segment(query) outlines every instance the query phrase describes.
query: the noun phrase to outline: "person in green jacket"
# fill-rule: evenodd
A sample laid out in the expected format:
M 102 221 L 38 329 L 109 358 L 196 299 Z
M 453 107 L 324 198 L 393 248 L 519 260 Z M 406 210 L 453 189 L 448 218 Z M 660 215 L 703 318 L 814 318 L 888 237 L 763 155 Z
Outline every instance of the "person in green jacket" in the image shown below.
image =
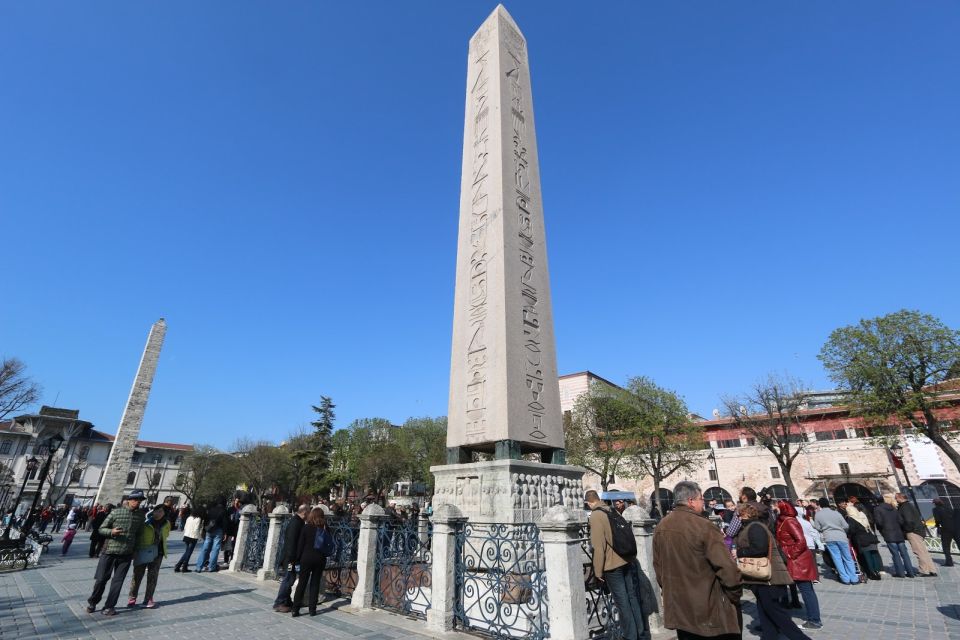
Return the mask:
M 106 583 L 112 579 L 109 593 L 102 612 L 108 616 L 116 615 L 115 606 L 120 596 L 121 589 L 131 562 L 136 544 L 144 524 L 144 519 L 139 507 L 144 495 L 142 491 L 136 490 L 129 494 L 122 507 L 113 510 L 102 523 L 98 533 L 106 541 L 97 566 L 93 591 L 88 599 L 87 613 L 94 613 L 106 587 Z
M 145 525 L 141 530 L 136 547 L 134 565 L 134 572 L 129 591 L 128 608 L 136 605 L 139 587 L 145 572 L 147 573 L 147 582 L 144 597 L 145 607 L 151 609 L 156 607 L 153 597 L 157 583 L 161 563 L 167 552 L 167 540 L 170 530 L 170 524 L 163 504 L 156 506 L 147 518 Z

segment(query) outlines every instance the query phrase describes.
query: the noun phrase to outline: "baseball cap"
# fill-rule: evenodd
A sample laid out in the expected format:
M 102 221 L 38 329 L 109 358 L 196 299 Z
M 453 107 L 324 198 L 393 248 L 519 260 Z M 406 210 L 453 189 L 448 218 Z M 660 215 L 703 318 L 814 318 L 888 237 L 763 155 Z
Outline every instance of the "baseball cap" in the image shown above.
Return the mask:
M 131 500 L 144 500 L 145 496 L 142 490 L 135 490 L 128 494 L 126 499 Z

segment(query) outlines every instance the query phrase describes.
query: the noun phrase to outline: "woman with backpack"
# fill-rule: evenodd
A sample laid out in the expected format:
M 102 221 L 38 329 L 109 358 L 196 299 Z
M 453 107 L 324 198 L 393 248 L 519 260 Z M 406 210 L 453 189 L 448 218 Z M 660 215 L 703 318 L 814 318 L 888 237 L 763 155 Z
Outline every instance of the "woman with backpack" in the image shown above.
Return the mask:
M 320 507 L 314 507 L 307 517 L 299 538 L 294 559 L 299 566 L 298 573 L 298 581 L 293 600 L 292 617 L 300 616 L 299 610 L 303 606 L 305 592 L 309 584 L 307 605 L 311 616 L 316 615 L 322 576 L 328 556 L 332 554 L 334 546 L 333 536 L 327 527 L 324 512 Z

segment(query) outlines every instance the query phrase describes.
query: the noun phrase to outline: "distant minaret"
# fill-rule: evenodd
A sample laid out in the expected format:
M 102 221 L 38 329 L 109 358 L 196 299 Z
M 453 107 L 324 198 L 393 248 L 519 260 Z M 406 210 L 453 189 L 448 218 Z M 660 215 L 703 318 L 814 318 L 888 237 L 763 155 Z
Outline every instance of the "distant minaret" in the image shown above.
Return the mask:
M 104 505 L 110 503 L 119 505 L 123 497 L 133 453 L 137 442 L 166 330 L 166 321 L 162 318 L 152 326 L 128 400 L 111 450 L 95 502 Z

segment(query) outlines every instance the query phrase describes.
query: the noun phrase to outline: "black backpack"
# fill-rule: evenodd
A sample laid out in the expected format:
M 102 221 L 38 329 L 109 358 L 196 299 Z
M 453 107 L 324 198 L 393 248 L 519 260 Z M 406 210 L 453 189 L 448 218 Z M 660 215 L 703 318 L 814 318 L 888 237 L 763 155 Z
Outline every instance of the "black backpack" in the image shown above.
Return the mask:
M 626 521 L 620 513 L 613 509 L 606 511 L 612 534 L 612 542 L 611 546 L 614 552 L 622 558 L 627 559 L 634 558 L 637 554 L 636 541 L 633 532 L 631 524 Z

